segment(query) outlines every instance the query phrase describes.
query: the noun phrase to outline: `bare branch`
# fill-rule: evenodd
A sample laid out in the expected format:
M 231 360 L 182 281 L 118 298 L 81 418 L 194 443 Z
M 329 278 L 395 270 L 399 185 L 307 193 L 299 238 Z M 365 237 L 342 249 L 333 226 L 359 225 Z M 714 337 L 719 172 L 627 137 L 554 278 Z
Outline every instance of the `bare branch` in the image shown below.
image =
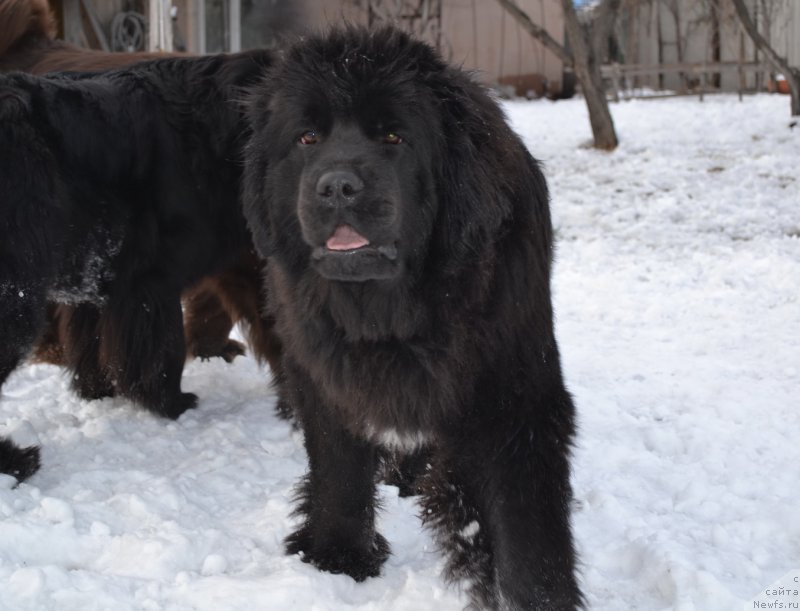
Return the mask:
M 769 62 L 779 71 L 783 73 L 789 85 L 791 93 L 791 115 L 800 115 L 800 69 L 792 68 L 786 59 L 780 56 L 760 33 L 750 16 L 743 0 L 732 0 L 740 21 L 745 30 L 754 43 L 764 54 Z
M 608 39 L 615 26 L 619 10 L 622 0 L 605 0 L 593 9 L 591 24 L 591 36 L 592 44 L 597 61 L 601 62 L 605 61 L 606 50 L 608 46 Z
M 512 0 L 496 0 L 529 34 L 560 59 L 567 66 L 573 66 L 573 58 L 563 45 L 559 43 L 543 28 L 534 23 L 524 11 Z
M 732 0 L 734 6 L 740 21 L 747 33 L 756 45 L 765 55 L 770 63 L 772 63 L 778 71 L 786 72 L 790 69 L 787 61 L 778 55 L 767 41 L 759 32 L 755 24 L 750 17 L 743 0 Z

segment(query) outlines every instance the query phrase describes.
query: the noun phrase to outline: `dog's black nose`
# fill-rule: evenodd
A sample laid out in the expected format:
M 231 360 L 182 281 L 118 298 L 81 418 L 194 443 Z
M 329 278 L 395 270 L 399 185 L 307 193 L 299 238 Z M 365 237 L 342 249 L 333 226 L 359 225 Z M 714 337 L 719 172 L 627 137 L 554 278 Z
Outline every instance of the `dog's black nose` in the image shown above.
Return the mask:
M 345 170 L 337 170 L 324 173 L 319 179 L 316 186 L 316 193 L 323 198 L 330 199 L 341 199 L 350 200 L 363 190 L 364 184 L 362 180 L 353 172 Z

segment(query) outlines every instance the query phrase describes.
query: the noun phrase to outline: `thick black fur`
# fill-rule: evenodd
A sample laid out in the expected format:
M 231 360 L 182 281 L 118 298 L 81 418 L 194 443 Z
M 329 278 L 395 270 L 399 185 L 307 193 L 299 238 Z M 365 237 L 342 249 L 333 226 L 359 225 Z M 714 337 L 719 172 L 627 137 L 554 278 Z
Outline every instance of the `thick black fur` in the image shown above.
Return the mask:
M 175 418 L 196 404 L 196 396 L 180 391 L 181 372 L 186 357 L 180 301 L 181 291 L 206 275 L 229 265 L 252 244 L 238 200 L 241 173 L 241 150 L 248 131 L 241 102 L 242 89 L 260 77 L 272 58 L 267 51 L 239 55 L 164 59 L 105 74 L 45 78 L 19 74 L 0 76 L 0 357 L 0 385 L 19 364 L 43 331 L 48 301 L 75 305 L 68 325 L 64 356 L 79 395 L 90 398 L 119 393 L 163 416 Z
M 11 441 L 4 438 L 0 438 L 0 473 L 4 473 L 16 477 L 19 482 L 23 481 L 37 471 L 40 465 L 40 456 L 39 449 L 35 447 L 20 448 Z
M 182 294 L 187 356 L 202 358 L 220 357 L 229 362 L 244 352 L 244 345 L 229 338 L 233 324 L 241 323 L 253 356 L 275 368 L 279 347 L 271 331 L 271 321 L 261 316 L 263 310 L 262 285 L 262 264 L 252 251 L 245 251 L 234 265 L 205 277 Z M 61 72 L 91 72 L 122 68 L 139 62 L 167 57 L 162 53 L 115 53 L 81 48 L 56 38 L 56 19 L 46 0 L 0 0 L 0 72 L 21 71 L 37 74 Z M 68 330 L 76 307 L 59 302 L 48 309 L 50 323 L 47 330 L 40 339 L 32 356 L 33 360 L 60 365 L 66 364 L 65 355 L 75 353 L 77 348 L 68 346 L 72 335 Z M 83 317 L 83 313 L 77 312 L 77 318 Z
M 571 609 L 581 605 L 570 525 L 570 449 L 574 433 L 574 406 L 563 382 L 554 332 L 550 290 L 552 236 L 546 184 L 540 168 L 508 126 L 498 105 L 466 73 L 445 64 L 432 48 L 390 28 L 374 33 L 351 27 L 308 39 L 290 48 L 262 86 L 252 92 L 250 116 L 254 132 L 246 153 L 245 213 L 260 254 L 268 256 L 267 289 L 284 349 L 281 395 L 300 417 L 311 471 L 300 487 L 301 526 L 288 540 L 288 551 L 323 569 L 361 579 L 378 574 L 389 549 L 376 529 L 374 475 L 381 445 L 411 450 L 427 445 L 430 465 L 422 480 L 424 516 L 449 559 L 448 577 L 469 580 L 473 605 L 499 609 Z

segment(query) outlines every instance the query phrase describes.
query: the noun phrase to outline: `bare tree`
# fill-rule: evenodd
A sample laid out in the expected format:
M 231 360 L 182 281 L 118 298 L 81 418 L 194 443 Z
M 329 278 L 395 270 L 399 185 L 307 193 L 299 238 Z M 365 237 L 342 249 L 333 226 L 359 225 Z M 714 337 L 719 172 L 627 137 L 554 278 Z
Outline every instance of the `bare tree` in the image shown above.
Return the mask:
M 787 59 L 779 55 L 765 38 L 759 32 L 757 27 L 751 17 L 743 0 L 732 0 L 737 15 L 744 29 L 757 47 L 774 67 L 778 71 L 782 73 L 786 79 L 790 89 L 791 97 L 790 103 L 792 116 L 800 115 L 800 68 L 790 66 Z
M 565 65 L 573 67 L 577 78 L 580 83 L 589 113 L 595 148 L 611 151 L 618 146 L 618 141 L 600 73 L 600 63 L 603 59 L 597 55 L 596 49 L 600 48 L 614 26 L 615 18 L 622 0 L 602 0 L 594 10 L 593 18 L 586 29 L 580 22 L 572 0 L 562 0 L 567 34 L 572 51 L 571 52 L 558 42 L 543 28 L 534 23 L 527 14 L 512 0 L 496 0 L 520 25 L 527 32 L 563 61 Z
M 721 60 L 721 25 L 720 8 L 718 5 L 718 0 L 708 0 L 708 8 L 710 31 L 710 38 L 709 43 L 711 54 L 711 61 L 718 64 Z M 720 89 L 722 82 L 722 74 L 718 72 L 712 75 L 712 84 L 715 88 Z
M 566 66 L 571 67 L 574 62 L 572 54 L 560 43 L 551 36 L 547 30 L 534 23 L 526 13 L 512 0 L 497 0 L 500 5 L 513 17 L 524 30 L 560 59 Z

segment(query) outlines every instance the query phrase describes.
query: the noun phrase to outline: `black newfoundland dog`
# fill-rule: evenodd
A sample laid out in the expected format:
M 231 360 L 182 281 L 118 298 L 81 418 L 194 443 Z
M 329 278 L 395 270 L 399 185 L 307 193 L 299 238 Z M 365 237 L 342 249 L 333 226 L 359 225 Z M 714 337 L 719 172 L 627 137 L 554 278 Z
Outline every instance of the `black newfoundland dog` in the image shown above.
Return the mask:
M 552 235 L 545 178 L 490 96 L 464 72 L 446 65 L 432 48 L 390 28 L 372 33 L 351 27 L 297 43 L 252 93 L 250 117 L 254 132 L 246 154 L 245 213 L 258 248 L 268 258 L 267 288 L 284 346 L 282 398 L 294 408 L 304 431 L 311 470 L 301 486 L 298 511 L 305 521 L 287 540 L 288 550 L 320 568 L 361 580 L 378 574 L 390 549 L 375 527 L 375 472 L 380 446 L 410 451 L 427 446 L 431 456 L 421 484 L 425 521 L 435 527 L 439 542 L 449 557 L 448 576 L 467 579 L 475 606 L 502 609 L 570 609 L 581 605 L 570 525 L 570 448 L 574 432 L 574 406 L 563 382 L 554 332 L 550 290 Z
M 241 152 L 248 130 L 242 103 L 242 89 L 260 78 L 272 59 L 267 51 L 225 56 L 158 60 L 104 75 L 43 78 L 17 74 L 0 77 L 0 385 L 27 355 L 45 328 L 48 302 L 73 306 L 65 332 L 65 360 L 73 373 L 73 387 L 86 399 L 119 393 L 163 416 L 175 418 L 196 404 L 196 395 L 181 392 L 181 375 L 186 356 L 180 297 L 183 290 L 201 278 L 234 263 L 252 244 L 238 198 L 242 171 Z M 36 468 L 34 450 L 20 450 L 5 440 L 0 447 L 0 468 L 24 477 Z

